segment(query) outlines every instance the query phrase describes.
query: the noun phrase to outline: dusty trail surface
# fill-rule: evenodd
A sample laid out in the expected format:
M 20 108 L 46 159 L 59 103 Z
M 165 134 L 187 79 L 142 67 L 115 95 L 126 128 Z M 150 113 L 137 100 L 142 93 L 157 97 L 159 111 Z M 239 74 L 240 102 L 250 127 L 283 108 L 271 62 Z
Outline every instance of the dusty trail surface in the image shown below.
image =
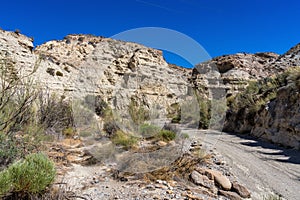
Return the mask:
M 270 143 L 258 140 L 248 136 L 240 136 L 214 131 L 198 131 L 194 129 L 190 129 L 182 128 L 182 131 L 194 136 L 195 137 L 200 137 L 204 142 L 208 149 L 213 149 L 220 153 L 225 159 L 228 165 L 232 168 L 232 172 L 236 175 L 240 182 L 244 184 L 252 193 L 252 199 L 262 199 L 262 196 L 274 192 L 281 195 L 286 199 L 292 200 L 299 199 L 300 191 L 300 151 L 282 148 Z

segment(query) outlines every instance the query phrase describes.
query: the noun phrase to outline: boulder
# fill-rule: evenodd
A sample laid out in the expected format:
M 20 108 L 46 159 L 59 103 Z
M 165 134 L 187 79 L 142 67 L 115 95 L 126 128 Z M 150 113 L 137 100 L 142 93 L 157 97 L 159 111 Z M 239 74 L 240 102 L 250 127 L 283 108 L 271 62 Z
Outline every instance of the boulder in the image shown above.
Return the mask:
M 207 169 L 205 172 L 209 177 L 213 177 L 214 180 L 219 186 L 225 190 L 230 190 L 232 186 L 232 185 L 229 179 L 220 172 L 218 171 Z
M 245 198 L 250 198 L 251 196 L 251 195 L 247 188 L 239 184 L 238 182 L 234 181 L 232 184 L 232 189 L 242 197 Z
M 211 188 L 213 187 L 213 183 L 212 182 L 207 176 L 203 175 L 198 172 L 194 170 L 191 174 L 190 177 L 193 183 L 195 183 L 197 185 L 203 186 L 207 188 Z

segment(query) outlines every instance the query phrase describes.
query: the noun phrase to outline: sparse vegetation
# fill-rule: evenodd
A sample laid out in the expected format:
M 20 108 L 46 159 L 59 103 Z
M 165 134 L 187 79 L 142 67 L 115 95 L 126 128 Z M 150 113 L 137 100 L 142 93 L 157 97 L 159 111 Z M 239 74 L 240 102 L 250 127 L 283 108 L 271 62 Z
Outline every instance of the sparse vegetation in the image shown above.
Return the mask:
M 120 130 L 116 123 L 117 122 L 111 121 L 107 121 L 109 122 L 105 122 L 104 125 L 103 130 L 107 133 L 108 137 L 112 137 L 118 130 Z
M 199 91 L 195 89 L 193 92 L 194 92 L 194 98 L 192 98 L 178 104 L 171 105 L 168 109 L 168 117 L 172 117 L 171 122 L 174 123 L 180 123 L 187 124 L 192 127 L 205 129 L 209 128 L 211 117 L 211 110 L 212 104 L 210 100 L 203 96 Z
M 42 93 L 42 91 L 39 95 L 38 100 L 38 108 L 39 106 L 38 114 L 39 124 L 42 124 L 47 131 L 51 133 L 56 133 L 54 134 L 60 133 L 65 129 L 70 127 L 74 127 L 74 119 L 73 115 L 72 106 L 70 102 L 68 100 L 64 99 L 64 96 L 58 97 L 57 95 L 48 93 Z
M 7 184 L 6 186 L 1 189 L 1 195 L 4 195 L 9 192 L 12 193 L 26 194 L 29 193 L 38 193 L 46 189 L 47 186 L 51 184 L 54 180 L 56 173 L 55 167 L 53 162 L 48 159 L 44 154 L 39 153 L 35 154 L 30 154 L 25 157 L 25 159 L 16 162 L 0 173 L 0 185 Z
M 267 106 L 268 103 L 274 100 L 277 96 L 278 89 L 284 86 L 288 86 L 294 88 L 296 88 L 298 78 L 297 77 L 297 71 L 298 73 L 298 77 L 300 77 L 299 67 L 289 69 L 285 72 L 281 74 L 268 77 L 262 80 L 256 81 L 249 81 L 248 86 L 244 91 L 240 93 L 235 96 L 230 96 L 227 100 L 227 104 L 229 108 L 227 112 L 227 124 L 234 123 L 240 125 L 247 123 L 251 126 L 254 126 L 255 122 L 255 115 Z M 234 131 L 230 129 L 227 130 L 227 126 L 225 126 L 225 130 L 229 131 Z M 246 131 L 244 132 L 250 131 L 245 129 L 239 132 Z M 239 130 L 239 127 L 236 127 L 236 130 Z
M 176 137 L 176 133 L 172 131 L 168 130 L 160 130 L 154 137 L 160 140 L 168 142 L 174 140 Z
M 33 110 L 33 103 L 37 97 L 38 92 L 36 90 L 32 89 L 33 85 L 33 81 L 28 77 L 32 74 L 25 75 L 15 68 L 13 61 L 4 58 L 2 59 L 0 57 L 0 120 L 0 130 L 7 134 L 18 131 L 21 125 L 28 123 L 31 117 Z M 34 73 L 37 67 L 35 66 L 32 73 Z
M 13 31 L 17 34 L 20 34 L 21 33 L 20 29 L 15 29 L 15 31 Z
M 146 138 L 152 137 L 158 133 L 160 129 L 160 128 L 154 125 L 146 123 L 145 123 L 140 126 L 140 130 L 139 131 L 142 136 Z
M 12 185 L 12 179 L 11 179 L 8 171 L 6 170 L 0 172 L 0 199 L 4 194 L 8 194 L 6 193 L 10 192 Z
M 45 190 L 48 185 L 52 183 L 55 177 L 55 168 L 53 163 L 43 154 L 39 153 L 43 148 L 42 141 L 51 139 L 47 133 L 49 133 L 60 134 L 60 131 L 73 126 L 73 119 L 71 106 L 63 97 L 59 98 L 55 95 L 51 95 L 46 93 L 42 93 L 34 83 L 31 78 L 38 66 L 39 62 L 36 63 L 31 73 L 23 74 L 18 68 L 13 61 L 6 57 L 0 59 L 0 192 L 1 196 L 12 199 L 31 199 L 35 194 Z
M 132 98 L 128 107 L 128 111 L 131 118 L 134 123 L 138 126 L 142 124 L 147 120 L 149 119 L 149 113 L 144 107 L 140 105 L 133 99 Z
M 136 137 L 128 133 L 126 133 L 120 130 L 118 130 L 111 139 L 114 144 L 117 145 L 123 146 L 125 149 L 129 149 L 133 147 L 133 146 L 137 144 L 138 140 Z

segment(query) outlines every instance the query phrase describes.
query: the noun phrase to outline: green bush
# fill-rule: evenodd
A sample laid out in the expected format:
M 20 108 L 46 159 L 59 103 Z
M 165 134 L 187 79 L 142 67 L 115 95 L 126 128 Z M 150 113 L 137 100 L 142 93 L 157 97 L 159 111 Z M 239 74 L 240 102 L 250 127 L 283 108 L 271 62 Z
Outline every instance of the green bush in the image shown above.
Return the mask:
M 9 191 L 15 193 L 38 193 L 46 189 L 46 187 L 54 181 L 56 173 L 55 167 L 53 162 L 49 160 L 50 159 L 41 153 L 26 155 L 25 159 L 16 162 L 3 171 L 1 173 L 0 180 L 0 184 L 5 184 L 9 185 L 4 187 L 1 192 L 4 194 Z
M 157 126 L 145 123 L 141 125 L 140 128 L 140 134 L 144 137 L 149 138 L 147 137 L 151 137 L 157 134 L 159 131 L 160 130 L 158 126 L 157 128 Z
M 119 145 L 125 147 L 125 149 L 129 149 L 134 146 L 137 142 L 138 141 L 137 138 L 131 135 L 120 130 L 118 130 L 111 139 L 112 141 L 115 145 Z
M 12 185 L 11 179 L 7 170 L 3 170 L 5 171 L 0 172 L 0 198 L 1 196 L 1 195 L 8 194 L 6 193 L 10 192 Z
M 172 131 L 168 130 L 160 130 L 155 137 L 160 140 L 162 140 L 168 142 L 175 139 L 176 137 L 176 133 Z

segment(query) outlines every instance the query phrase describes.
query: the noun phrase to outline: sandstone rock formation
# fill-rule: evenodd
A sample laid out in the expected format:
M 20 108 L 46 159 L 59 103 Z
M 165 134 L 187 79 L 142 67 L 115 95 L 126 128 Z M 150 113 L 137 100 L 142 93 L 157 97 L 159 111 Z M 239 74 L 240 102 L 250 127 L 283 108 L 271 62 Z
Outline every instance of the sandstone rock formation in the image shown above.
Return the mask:
M 189 101 L 195 90 L 207 99 L 217 98 L 223 100 L 225 96 L 230 98 L 244 91 L 251 81 L 261 80 L 272 75 L 283 73 L 291 67 L 300 66 L 300 44 L 297 45 L 283 55 L 278 55 L 274 53 L 258 53 L 254 54 L 242 53 L 217 57 L 207 62 L 198 64 L 193 70 L 182 68 L 167 64 L 162 55 L 161 51 L 149 48 L 135 43 L 119 41 L 107 38 L 88 35 L 68 35 L 63 40 L 55 41 L 50 41 L 34 49 L 32 39 L 18 33 L 0 30 L 0 58 L 13 62 L 17 72 L 27 74 L 31 72 L 38 66 L 34 78 L 38 86 L 45 88 L 60 95 L 75 97 L 84 97 L 89 94 L 100 96 L 102 100 L 109 103 L 112 109 L 117 110 L 117 118 L 128 118 L 128 106 L 133 102 L 138 106 L 142 106 L 154 118 L 165 118 L 170 110 L 180 102 L 197 102 L 195 101 Z M 227 116 L 226 130 L 233 132 L 247 132 L 284 145 L 299 148 L 299 88 L 287 83 L 277 88 L 276 96 L 268 102 L 259 102 L 262 109 L 258 109 L 253 116 L 247 114 L 249 110 L 239 110 Z M 220 113 L 209 113 L 216 116 Z M 208 106 L 207 110 L 215 110 Z M 203 99 L 197 100 L 205 103 Z M 222 120 L 221 116 L 216 120 Z M 248 118 L 252 118 L 250 123 Z
M 256 80 L 269 76 L 280 71 L 276 68 L 272 67 L 271 63 L 275 62 L 279 55 L 272 53 L 263 53 L 251 54 L 243 53 L 239 53 L 234 55 L 226 55 L 214 58 L 207 62 L 198 64 L 193 71 L 193 79 L 196 80 L 196 85 L 203 85 L 209 88 L 219 88 L 225 90 L 227 96 L 234 94 L 244 89 L 248 84 L 248 80 Z M 201 80 L 210 80 L 212 81 L 205 82 Z M 216 80 L 220 80 L 217 83 Z
M 0 31 L 0 44 L 3 57 L 12 59 L 16 67 L 29 72 L 33 70 L 33 66 L 38 65 L 37 71 L 34 77 L 38 85 L 58 94 L 63 95 L 77 97 L 84 97 L 89 94 L 102 96 L 100 98 L 109 103 L 112 108 L 119 111 L 118 116 L 124 118 L 128 117 L 128 106 L 132 101 L 157 117 L 158 113 L 162 119 L 166 117 L 168 107 L 185 99 L 188 93 L 190 86 L 187 80 L 191 70 L 185 69 L 168 64 L 164 59 L 161 51 L 153 49 L 134 43 L 118 41 L 117 40 L 89 35 L 68 35 L 63 40 L 57 41 L 50 41 L 38 47 L 32 52 L 33 47 L 32 40 L 23 35 L 10 32 Z
M 251 134 L 273 142 L 279 144 L 289 147 L 293 147 L 300 150 L 300 92 L 300 86 L 299 82 L 300 78 L 300 66 L 298 69 L 293 71 L 287 79 L 289 80 L 287 84 L 282 87 L 279 87 L 276 92 L 276 98 L 265 104 L 257 113 L 255 117 L 255 124 L 251 130 Z
M 239 98 L 228 98 L 228 100 L 232 101 L 229 106 L 224 127 L 225 131 L 240 133 L 249 133 L 254 136 L 259 137 L 278 144 L 299 149 L 300 147 L 299 116 L 299 70 L 300 62 L 299 57 L 300 55 L 299 44 L 281 56 L 276 56 L 272 59 L 264 63 L 264 67 L 262 66 L 264 73 L 258 73 L 255 78 L 249 79 L 246 82 L 241 75 L 240 77 L 241 83 L 245 82 L 246 84 L 242 87 L 238 89 L 233 87 L 235 91 L 239 91 L 235 95 Z M 239 67 L 238 63 L 234 69 Z M 266 74 L 263 76 L 258 76 L 261 74 Z M 235 86 L 231 81 L 231 85 Z M 257 65 L 255 68 L 259 68 Z

